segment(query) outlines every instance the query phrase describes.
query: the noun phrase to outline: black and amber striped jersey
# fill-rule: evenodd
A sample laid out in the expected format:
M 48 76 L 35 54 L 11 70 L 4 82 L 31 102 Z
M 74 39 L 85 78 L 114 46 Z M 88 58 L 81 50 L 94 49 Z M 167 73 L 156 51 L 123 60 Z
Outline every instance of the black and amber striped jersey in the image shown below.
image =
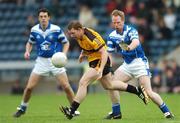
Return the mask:
M 95 60 L 97 59 L 101 59 L 101 54 L 97 51 L 103 47 L 107 48 L 107 47 L 104 40 L 103 39 L 97 32 L 93 30 L 88 28 L 84 28 L 84 34 L 82 38 L 83 39 L 78 39 L 77 41 L 79 45 L 83 50 L 87 56 L 88 57 L 88 61 L 90 62 Z

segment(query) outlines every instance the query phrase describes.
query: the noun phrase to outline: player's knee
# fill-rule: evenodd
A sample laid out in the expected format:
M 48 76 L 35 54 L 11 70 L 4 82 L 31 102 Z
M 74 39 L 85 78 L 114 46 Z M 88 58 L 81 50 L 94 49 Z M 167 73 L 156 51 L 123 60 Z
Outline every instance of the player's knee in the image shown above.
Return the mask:
M 80 81 L 79 83 L 79 87 L 87 87 L 88 86 L 87 82 L 83 81 Z
M 65 91 L 70 89 L 71 88 L 69 84 L 66 84 L 62 85 L 63 90 L 65 90 Z
M 33 88 L 29 87 L 26 87 L 25 90 L 25 92 L 29 93 L 32 92 Z
M 146 90 L 147 95 L 151 98 L 153 98 L 154 94 L 155 93 L 151 90 Z

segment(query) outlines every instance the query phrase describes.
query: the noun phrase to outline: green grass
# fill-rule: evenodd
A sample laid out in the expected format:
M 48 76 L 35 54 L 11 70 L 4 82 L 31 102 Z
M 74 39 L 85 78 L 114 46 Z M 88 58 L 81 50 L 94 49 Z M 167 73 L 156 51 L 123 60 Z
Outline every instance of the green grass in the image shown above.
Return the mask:
M 120 123 L 118 122 L 125 123 L 180 123 L 180 95 L 176 94 L 176 95 L 165 94 L 161 95 L 172 111 L 175 115 L 175 119 L 171 120 L 164 118 L 158 107 L 151 102 L 146 106 L 142 103 L 140 99 L 135 96 L 125 93 L 121 93 L 121 108 L 123 115 L 123 119 L 119 120 L 113 120 L 109 121 L 107 120 L 103 120 L 103 118 L 111 109 L 111 104 L 109 99 L 106 94 L 92 94 L 88 95 L 84 102 L 80 106 L 79 110 L 81 113 L 81 115 L 72 119 L 71 121 L 66 119 L 64 115 L 59 111 L 58 107 L 60 104 L 64 105 L 68 105 L 65 95 L 61 94 L 53 94 L 33 95 L 30 102 L 29 107 L 25 115 L 20 118 L 13 118 L 12 115 L 16 110 L 16 108 L 19 104 L 21 100 L 21 96 L 0 95 L 0 123 L 71 123 Z

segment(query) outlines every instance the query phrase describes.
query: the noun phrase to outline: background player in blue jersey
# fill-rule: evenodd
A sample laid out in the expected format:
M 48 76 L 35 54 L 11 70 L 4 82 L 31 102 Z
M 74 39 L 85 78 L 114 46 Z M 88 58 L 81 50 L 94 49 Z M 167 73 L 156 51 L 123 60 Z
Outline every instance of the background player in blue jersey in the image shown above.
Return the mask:
M 36 86 L 42 75 L 43 76 L 47 76 L 50 74 L 54 75 L 64 90 L 67 96 L 69 103 L 71 103 L 72 102 L 74 97 L 74 93 L 71 88 L 67 77 L 66 70 L 64 67 L 60 68 L 55 68 L 51 62 L 51 59 L 52 55 L 56 52 L 63 52 L 66 54 L 69 48 L 69 43 L 60 27 L 56 25 L 50 23 L 50 14 L 48 10 L 46 9 L 39 9 L 38 14 L 39 24 L 38 24 L 33 27 L 32 27 L 29 39 L 26 45 L 26 50 L 24 54 L 25 59 L 29 60 L 30 56 L 30 53 L 34 44 L 36 44 L 37 52 L 38 57 L 37 57 L 35 66 L 34 67 L 31 74 L 23 94 L 23 99 L 21 103 L 20 107 L 18 107 L 18 111 L 14 114 L 14 117 L 19 117 L 23 114 L 25 113 L 28 103 L 30 99 L 33 88 Z
M 122 55 L 124 62 L 115 72 L 114 76 L 115 80 L 119 80 L 125 82 L 127 82 L 133 78 L 137 78 L 139 82 L 145 89 L 149 97 L 160 109 L 163 113 L 166 118 L 173 118 L 173 114 L 170 111 L 167 106 L 163 101 L 159 94 L 153 92 L 151 87 L 149 67 L 148 61 L 145 55 L 142 47 L 140 43 L 137 30 L 131 26 L 124 24 L 125 20 L 125 17 L 124 12 L 118 10 L 114 10 L 111 16 L 113 25 L 114 25 L 115 30 L 110 33 L 107 42 L 108 50 L 110 53 L 113 52 L 117 52 L 117 53 Z M 117 87 L 122 85 L 120 85 L 116 84 Z

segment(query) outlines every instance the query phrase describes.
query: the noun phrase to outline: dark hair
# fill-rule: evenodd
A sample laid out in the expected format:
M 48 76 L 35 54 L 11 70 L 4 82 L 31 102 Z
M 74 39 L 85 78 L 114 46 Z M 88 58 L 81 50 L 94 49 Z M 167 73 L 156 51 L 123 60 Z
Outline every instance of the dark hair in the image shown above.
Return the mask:
M 74 20 L 70 22 L 67 27 L 69 31 L 70 30 L 73 28 L 76 30 L 80 29 L 78 28 L 82 29 L 83 27 L 81 23 L 78 21 Z
M 42 12 L 49 14 L 47 15 L 50 16 L 50 14 L 49 10 L 45 8 L 42 8 L 38 10 L 38 17 L 41 11 Z

